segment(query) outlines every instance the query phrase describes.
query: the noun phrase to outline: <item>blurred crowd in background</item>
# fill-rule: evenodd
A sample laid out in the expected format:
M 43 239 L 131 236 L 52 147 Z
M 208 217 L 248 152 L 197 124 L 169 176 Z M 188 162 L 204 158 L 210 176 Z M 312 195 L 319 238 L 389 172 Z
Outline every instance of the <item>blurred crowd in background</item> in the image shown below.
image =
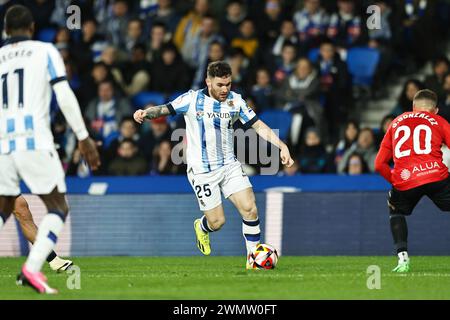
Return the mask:
M 91 173 L 80 157 L 75 138 L 54 101 L 52 109 L 52 122 L 56 143 L 68 175 L 84 177 L 91 175 L 168 175 L 185 173 L 185 166 L 172 164 L 171 153 L 176 142 L 170 141 L 173 130 L 184 127 L 184 119 L 177 117 L 155 119 L 141 126 L 133 121 L 132 114 L 136 109 L 168 102 L 187 90 L 205 88 L 206 67 L 212 61 L 227 60 L 233 69 L 232 90 L 238 92 L 265 122 L 283 132 L 282 138 L 287 142 L 296 161 L 294 168 L 280 170 L 280 174 L 317 173 L 359 174 L 374 172 L 373 163 L 384 132 L 396 115 L 411 109 L 413 95 L 422 88 L 433 89 L 439 95 L 441 115 L 450 120 L 450 65 L 445 44 L 449 41 L 450 3 L 444 0 L 390 0 L 383 1 L 321 0 L 134 0 L 22 0 L 1 2 L 1 17 L 12 4 L 22 4 L 30 8 L 36 20 L 35 39 L 51 42 L 58 48 L 65 62 L 69 82 L 78 99 L 89 130 L 98 142 L 103 164 L 99 172 Z M 412 78 L 406 81 L 398 102 L 375 129 L 363 126 L 360 121 L 364 108 L 358 107 L 358 99 L 381 99 L 389 89 L 389 78 L 413 75 L 427 63 L 432 63 L 432 71 L 423 82 Z M 374 71 L 364 79 L 357 79 L 353 66 L 356 62 L 358 49 L 376 53 Z M 69 30 L 66 26 L 68 15 L 65 8 L 77 4 L 81 9 L 81 29 Z M 377 5 L 381 13 L 380 20 L 381 28 L 367 29 L 366 22 L 370 15 L 366 11 L 369 5 Z M 259 164 L 245 167 L 249 174 L 257 174 Z M 364 63 L 370 63 L 368 54 L 364 54 Z

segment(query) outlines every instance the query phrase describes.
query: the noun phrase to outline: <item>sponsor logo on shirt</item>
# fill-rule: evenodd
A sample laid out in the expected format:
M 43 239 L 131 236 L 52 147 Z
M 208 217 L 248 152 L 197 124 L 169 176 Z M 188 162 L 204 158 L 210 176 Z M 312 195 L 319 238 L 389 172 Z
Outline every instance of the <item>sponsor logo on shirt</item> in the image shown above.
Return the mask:
M 417 176 L 419 176 L 433 173 L 437 172 L 441 168 L 438 162 L 434 161 L 435 162 L 431 161 L 431 162 L 424 163 L 417 166 L 414 166 L 413 173 L 413 174 L 417 173 Z
M 196 118 L 197 120 L 201 120 L 203 118 L 204 114 L 204 112 L 202 111 L 197 111 L 196 114 Z
M 223 113 L 211 112 L 207 112 L 208 119 L 209 118 L 214 118 L 227 119 L 231 119 L 231 117 L 232 117 L 230 113 Z
M 411 172 L 407 169 L 403 169 L 401 172 L 400 176 L 404 181 L 408 181 L 406 180 L 410 179 L 411 175 Z

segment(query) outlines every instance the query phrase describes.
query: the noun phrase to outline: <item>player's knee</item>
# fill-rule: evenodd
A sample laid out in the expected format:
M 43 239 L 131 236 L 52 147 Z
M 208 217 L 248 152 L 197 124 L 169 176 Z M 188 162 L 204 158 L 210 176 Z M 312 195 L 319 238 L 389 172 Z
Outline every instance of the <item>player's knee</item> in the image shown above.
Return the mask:
M 248 204 L 241 209 L 241 213 L 244 219 L 249 220 L 254 220 L 258 218 L 258 214 L 256 205 L 254 202 Z
M 220 230 L 223 226 L 225 223 L 225 217 L 218 217 L 210 220 L 208 220 L 208 223 L 213 230 L 216 231 Z

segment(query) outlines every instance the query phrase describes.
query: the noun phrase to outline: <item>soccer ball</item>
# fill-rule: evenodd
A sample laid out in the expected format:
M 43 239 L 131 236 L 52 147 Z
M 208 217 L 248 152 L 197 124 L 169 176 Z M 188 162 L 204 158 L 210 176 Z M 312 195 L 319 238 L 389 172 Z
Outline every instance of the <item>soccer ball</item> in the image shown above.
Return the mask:
M 278 259 L 278 255 L 277 251 L 273 246 L 266 244 L 259 244 L 254 247 L 250 253 L 249 262 L 253 269 L 274 269 L 277 263 Z

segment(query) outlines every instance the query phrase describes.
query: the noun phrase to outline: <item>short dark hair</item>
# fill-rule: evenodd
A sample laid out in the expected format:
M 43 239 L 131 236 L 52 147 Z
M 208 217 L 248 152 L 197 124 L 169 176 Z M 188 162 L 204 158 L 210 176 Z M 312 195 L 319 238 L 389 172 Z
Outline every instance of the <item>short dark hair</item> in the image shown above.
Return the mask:
M 215 61 L 217 62 L 213 62 L 208 65 L 207 73 L 208 77 L 212 78 L 217 77 L 221 78 L 231 76 L 232 74 L 231 66 L 226 62 L 224 61 Z
M 425 89 L 417 92 L 413 99 L 414 101 L 419 100 L 428 100 L 432 102 L 433 102 L 434 106 L 436 106 L 438 101 L 438 98 L 436 93 L 431 90 L 427 89 Z
M 34 19 L 30 10 L 26 7 L 22 5 L 14 5 L 7 10 L 5 17 L 5 27 L 8 32 L 19 30 L 24 30 L 30 28 L 33 23 L 34 23 Z

